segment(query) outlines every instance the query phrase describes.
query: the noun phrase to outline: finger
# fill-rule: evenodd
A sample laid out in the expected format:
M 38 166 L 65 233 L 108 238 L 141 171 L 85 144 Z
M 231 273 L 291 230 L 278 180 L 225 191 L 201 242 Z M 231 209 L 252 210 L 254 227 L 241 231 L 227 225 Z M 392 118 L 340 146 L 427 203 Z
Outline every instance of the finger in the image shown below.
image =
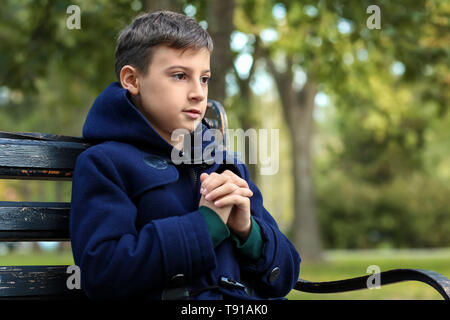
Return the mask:
M 253 191 L 249 188 L 240 188 L 236 190 L 232 193 L 245 197 L 247 197 L 249 198 L 253 196 Z
M 231 171 L 230 170 L 226 170 L 220 174 L 214 173 L 216 172 L 213 173 L 203 181 L 202 182 L 202 192 L 204 188 L 207 191 L 202 194 L 205 194 L 211 191 L 221 185 L 222 185 L 228 181 L 232 182 L 240 187 L 249 188 L 248 184 L 247 183 L 244 179 L 242 179 Z M 215 180 L 219 178 L 221 179 L 216 181 Z M 215 181 L 216 182 L 212 183 L 211 182 L 211 181 Z
M 208 193 L 205 197 L 206 200 L 213 201 L 224 196 L 232 193 L 235 194 L 243 196 L 252 197 L 253 193 L 250 189 L 246 188 L 241 188 L 235 184 L 230 182 L 228 182 L 223 185 L 215 189 Z
M 236 184 L 241 187 L 247 187 L 248 189 L 248 184 L 246 180 L 240 177 L 233 172 L 229 170 L 225 170 L 222 174 L 230 178 L 232 182 Z
M 244 205 L 249 205 L 250 201 L 248 197 L 246 197 L 234 194 L 232 194 L 215 201 L 214 203 L 217 207 L 221 207 L 229 205 L 239 205 L 237 206 Z
M 205 176 L 201 176 L 202 185 L 200 192 L 205 195 L 207 194 L 216 188 L 224 184 L 228 181 L 233 183 L 240 187 L 249 188 L 248 184 L 246 180 L 242 179 L 231 171 L 230 170 L 226 170 L 220 174 L 215 173 L 215 172 L 208 176 L 205 172 Z
M 213 190 L 227 182 L 227 177 L 216 173 L 214 172 L 209 175 L 202 183 L 201 188 L 206 190 L 203 194 L 205 194 Z
M 253 192 L 251 189 L 247 188 L 241 188 L 231 183 L 227 183 L 209 192 L 204 194 L 206 200 L 210 201 L 214 201 L 219 199 L 227 195 L 228 195 L 232 194 L 250 198 L 253 196 Z
M 204 187 L 203 189 L 203 184 L 205 180 L 209 177 L 209 174 L 205 173 L 202 173 L 200 176 L 200 180 L 201 184 L 200 193 L 202 194 L 206 194 Z
M 203 184 L 203 182 L 207 177 L 209 177 L 209 174 L 205 173 L 202 173 L 200 176 L 200 180 Z

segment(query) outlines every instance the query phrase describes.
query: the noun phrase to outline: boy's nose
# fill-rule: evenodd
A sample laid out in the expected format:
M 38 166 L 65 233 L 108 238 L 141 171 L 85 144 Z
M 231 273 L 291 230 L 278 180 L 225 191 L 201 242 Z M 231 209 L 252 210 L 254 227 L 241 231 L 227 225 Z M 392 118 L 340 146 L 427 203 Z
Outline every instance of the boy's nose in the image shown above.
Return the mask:
M 188 96 L 189 99 L 191 100 L 202 101 L 206 98 L 207 92 L 207 88 L 205 88 L 199 83 L 194 83 L 190 89 Z

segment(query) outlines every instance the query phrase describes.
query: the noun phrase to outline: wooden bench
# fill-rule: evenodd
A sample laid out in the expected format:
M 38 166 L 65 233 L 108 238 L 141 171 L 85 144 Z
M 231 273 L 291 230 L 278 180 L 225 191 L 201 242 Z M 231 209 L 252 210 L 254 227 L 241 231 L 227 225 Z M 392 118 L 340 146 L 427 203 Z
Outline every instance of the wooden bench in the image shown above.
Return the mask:
M 0 132 L 0 179 L 16 179 L 27 180 L 31 179 L 46 180 L 71 180 L 76 160 L 79 154 L 91 146 L 91 143 L 83 138 L 39 133 L 9 132 Z M 69 228 L 70 203 L 40 202 L 12 202 L 0 201 L 0 241 L 4 242 L 15 241 L 70 241 Z M 71 274 L 67 272 L 69 266 L 0 266 L 0 299 L 87 299 L 82 290 L 68 288 L 67 281 Z M 450 280 L 444 276 L 432 271 L 411 269 L 397 269 L 379 273 L 381 285 L 413 280 L 424 282 L 436 289 L 446 299 L 450 299 Z M 313 293 L 334 293 L 367 288 L 367 281 L 371 275 L 338 281 L 324 282 L 311 282 L 304 280 L 299 280 L 295 286 L 296 290 Z M 219 129 L 224 134 L 228 126 L 225 112 L 223 108 L 217 101 L 209 100 L 205 118 L 212 127 Z

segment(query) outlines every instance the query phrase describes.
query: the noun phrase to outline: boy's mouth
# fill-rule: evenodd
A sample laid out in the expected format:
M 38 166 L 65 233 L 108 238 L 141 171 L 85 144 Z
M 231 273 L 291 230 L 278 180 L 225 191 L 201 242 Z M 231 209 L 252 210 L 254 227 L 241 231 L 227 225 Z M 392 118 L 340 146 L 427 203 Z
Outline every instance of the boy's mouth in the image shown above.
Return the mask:
M 196 119 L 200 117 L 201 115 L 201 111 L 197 109 L 191 108 L 193 109 L 184 110 L 183 112 L 187 115 L 192 119 Z

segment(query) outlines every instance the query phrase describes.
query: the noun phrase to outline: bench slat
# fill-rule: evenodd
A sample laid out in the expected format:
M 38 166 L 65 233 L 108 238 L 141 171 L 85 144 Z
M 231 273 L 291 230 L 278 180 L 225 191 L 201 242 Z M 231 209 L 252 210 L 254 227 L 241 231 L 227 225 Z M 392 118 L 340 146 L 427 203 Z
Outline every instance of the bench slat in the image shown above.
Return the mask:
M 47 297 L 53 299 L 84 299 L 86 297 L 82 290 L 73 289 L 69 290 L 66 283 L 71 274 L 66 273 L 67 265 L 61 265 L 59 266 L 0 266 L 0 298 L 30 298 L 37 297 L 40 299 Z
M 18 178 L 23 179 L 40 177 L 38 178 L 56 179 L 61 178 L 70 179 L 78 156 L 80 154 L 89 147 L 89 144 L 76 142 L 48 141 L 19 139 L 0 138 L 0 178 Z
M 0 167 L 0 179 L 8 179 L 31 180 L 46 180 L 71 181 L 73 174 L 73 169 L 34 169 L 22 168 L 4 167 Z
M 46 133 L 34 132 L 12 132 L 0 131 L 0 138 L 16 139 L 35 140 L 52 141 L 56 141 L 75 142 L 86 143 L 86 139 L 82 137 L 79 137 L 60 135 Z
M 69 229 L 70 203 L 50 202 L 0 202 L 0 241 L 43 241 L 47 240 L 56 241 L 61 241 L 70 240 Z

